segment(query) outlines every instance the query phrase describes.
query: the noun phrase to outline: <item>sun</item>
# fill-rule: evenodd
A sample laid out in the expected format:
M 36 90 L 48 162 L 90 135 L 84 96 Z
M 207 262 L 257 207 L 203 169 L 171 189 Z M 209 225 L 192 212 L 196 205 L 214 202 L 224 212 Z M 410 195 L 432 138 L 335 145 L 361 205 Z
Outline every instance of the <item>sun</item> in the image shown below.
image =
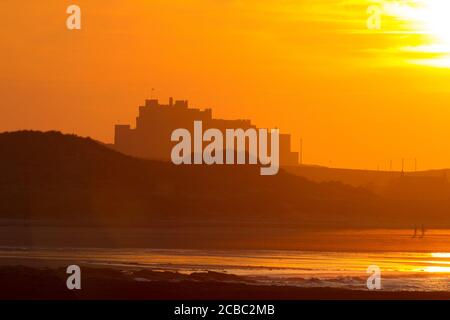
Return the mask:
M 426 52 L 435 53 L 436 57 L 425 62 L 427 64 L 439 67 L 450 67 L 450 1 L 446 0 L 424 0 L 423 7 L 417 11 L 419 11 L 419 20 L 425 33 L 430 39 L 431 43 L 425 50 Z
M 450 2 L 447 0 L 427 0 L 423 2 L 425 7 L 418 11 L 422 16 L 422 20 L 424 25 L 425 31 L 429 33 L 431 36 L 436 38 L 435 40 L 447 45 L 450 46 Z
M 450 67 L 450 0 L 415 0 L 413 1 L 395 1 L 387 2 L 384 7 L 385 11 L 391 16 L 408 23 L 408 32 L 412 34 L 421 34 L 427 42 L 410 46 L 403 48 L 405 52 L 411 52 L 428 54 L 428 58 L 412 60 L 413 62 L 423 64 L 440 67 Z

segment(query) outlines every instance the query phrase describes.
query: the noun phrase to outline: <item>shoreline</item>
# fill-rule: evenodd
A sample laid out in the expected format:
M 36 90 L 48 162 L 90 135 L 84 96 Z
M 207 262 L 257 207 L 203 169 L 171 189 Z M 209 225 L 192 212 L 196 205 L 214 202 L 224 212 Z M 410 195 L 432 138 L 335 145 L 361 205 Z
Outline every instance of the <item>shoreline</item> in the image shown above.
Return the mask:
M 428 230 L 424 238 L 413 238 L 413 231 L 408 229 L 349 229 L 327 230 L 306 230 L 294 228 L 276 227 L 268 228 L 257 228 L 253 226 L 220 226 L 210 227 L 204 226 L 162 227 L 118 228 L 113 227 L 85 226 L 55 226 L 32 225 L 26 226 L 3 223 L 0 219 L 0 247 L 49 248 L 129 248 L 207 250 L 270 250 L 352 252 L 447 252 L 450 247 L 450 229 L 436 229 Z

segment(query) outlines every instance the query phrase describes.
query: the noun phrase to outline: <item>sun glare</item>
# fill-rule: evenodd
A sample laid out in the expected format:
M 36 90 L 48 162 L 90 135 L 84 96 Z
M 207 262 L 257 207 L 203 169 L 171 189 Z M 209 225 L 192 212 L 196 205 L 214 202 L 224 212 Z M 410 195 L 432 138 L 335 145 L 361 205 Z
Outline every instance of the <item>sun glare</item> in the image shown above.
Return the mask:
M 446 252 L 440 252 L 438 253 L 433 253 L 431 254 L 433 258 L 450 258 L 450 253 Z
M 435 37 L 437 41 L 441 42 L 443 44 L 447 45 L 447 50 L 450 45 L 450 2 L 447 0 L 426 0 L 425 6 L 422 10 L 423 14 L 423 22 L 426 29 L 430 34 L 431 36 Z
M 399 1 L 387 2 L 384 6 L 384 11 L 389 15 L 399 20 L 406 22 L 409 27 L 407 33 L 423 35 L 427 42 L 416 45 L 402 48 L 402 51 L 411 53 L 424 54 L 429 55 L 425 58 L 413 59 L 410 62 L 439 67 L 450 67 L 450 1 L 446 0 L 416 0 L 414 1 Z
M 435 266 L 425 267 L 424 271 L 430 273 L 450 273 L 450 267 Z

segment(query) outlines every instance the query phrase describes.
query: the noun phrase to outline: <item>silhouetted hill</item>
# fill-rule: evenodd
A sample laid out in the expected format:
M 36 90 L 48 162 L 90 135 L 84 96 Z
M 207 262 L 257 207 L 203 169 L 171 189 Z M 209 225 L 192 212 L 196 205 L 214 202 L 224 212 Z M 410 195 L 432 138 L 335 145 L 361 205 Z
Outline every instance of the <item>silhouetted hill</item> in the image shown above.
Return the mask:
M 402 173 L 398 171 L 386 171 L 331 168 L 319 166 L 291 166 L 283 168 L 288 172 L 317 182 L 325 182 L 336 181 L 356 187 L 362 187 L 379 194 L 384 194 L 387 192 L 391 191 L 390 185 L 403 176 L 410 177 L 411 179 L 415 178 L 419 181 L 424 181 L 435 178 L 439 180 L 443 178 L 446 180 L 449 173 L 449 169 L 431 170 L 426 171 L 408 172 Z
M 357 187 L 362 187 L 375 193 L 384 204 L 380 214 L 384 216 L 390 215 L 392 224 L 407 226 L 407 224 L 416 225 L 424 224 L 431 228 L 450 228 L 450 185 L 448 181 L 449 169 L 409 172 L 396 172 L 361 170 L 343 169 L 320 167 L 298 166 L 284 168 L 290 173 L 318 182 L 334 181 Z
M 277 176 L 260 176 L 259 166 L 176 166 L 170 163 L 138 159 L 121 154 L 94 140 L 55 132 L 41 132 L 23 131 L 0 134 L 0 217 L 4 219 L 22 220 L 33 224 L 76 224 L 130 226 L 182 226 L 189 225 L 221 227 L 227 225 L 272 228 L 281 226 L 315 228 L 380 227 L 394 228 L 401 227 L 411 228 L 415 225 L 424 224 L 428 227 L 450 227 L 450 188 L 446 177 L 404 176 L 393 177 L 385 186 L 382 192 L 374 194 L 364 188 L 358 188 L 338 182 L 316 182 L 282 171 Z
M 376 225 L 385 219 L 379 215 L 380 205 L 378 198 L 366 190 L 336 183 L 316 183 L 281 171 L 277 176 L 259 176 L 259 166 L 178 166 L 168 163 L 137 159 L 118 153 L 91 139 L 53 132 L 39 132 L 23 131 L 0 134 L 0 217 L 11 219 L 24 219 L 28 221 L 57 221 L 61 223 L 82 223 L 133 225 L 151 225 L 192 223 L 209 224 L 233 223 L 246 224 L 287 224 L 294 223 L 304 226 L 336 227 Z

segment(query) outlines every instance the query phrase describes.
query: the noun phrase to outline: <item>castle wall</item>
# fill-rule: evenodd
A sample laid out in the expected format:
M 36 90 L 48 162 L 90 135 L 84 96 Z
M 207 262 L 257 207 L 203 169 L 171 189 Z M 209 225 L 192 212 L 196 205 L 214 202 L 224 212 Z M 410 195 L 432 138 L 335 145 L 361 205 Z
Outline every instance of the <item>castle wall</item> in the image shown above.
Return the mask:
M 225 129 L 242 129 L 246 130 L 252 128 L 257 129 L 249 120 L 234 120 L 212 119 L 212 109 L 204 110 L 189 108 L 187 101 L 181 100 L 175 102 L 171 99 L 168 105 L 162 105 L 156 100 L 147 100 L 145 105 L 139 107 L 139 114 L 136 120 L 136 125 L 135 129 L 131 129 L 129 125 L 116 125 L 115 130 L 115 135 L 114 148 L 123 153 L 138 157 L 159 160 L 170 161 L 171 151 L 173 147 L 176 143 L 171 141 L 171 135 L 174 130 L 180 128 L 185 128 L 194 133 L 194 121 L 202 121 L 204 130 L 211 128 L 217 128 L 225 135 Z M 280 134 L 280 165 L 294 165 L 298 164 L 298 153 L 291 152 L 291 136 L 286 134 Z

